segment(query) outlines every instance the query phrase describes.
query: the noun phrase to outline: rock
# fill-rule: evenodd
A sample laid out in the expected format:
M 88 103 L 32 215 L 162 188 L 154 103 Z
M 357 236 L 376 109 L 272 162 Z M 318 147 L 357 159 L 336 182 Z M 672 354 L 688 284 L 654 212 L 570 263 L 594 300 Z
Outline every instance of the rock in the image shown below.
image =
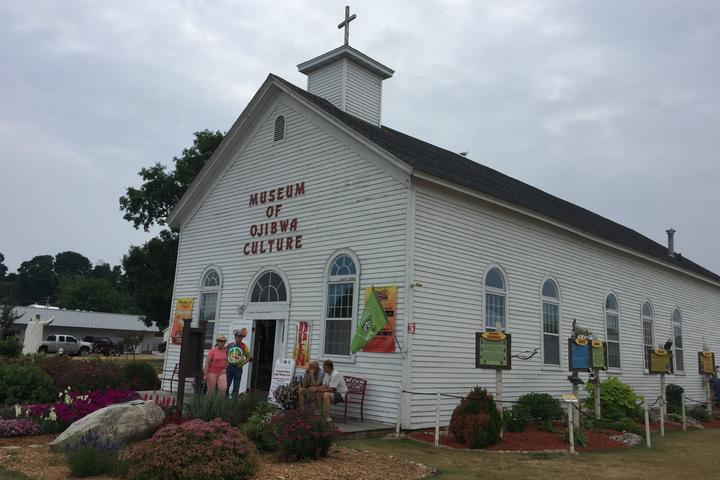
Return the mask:
M 58 451 L 62 451 L 68 446 L 76 445 L 80 440 L 82 436 L 91 431 L 97 433 L 103 441 L 109 439 L 110 443 L 118 446 L 151 436 L 164 420 L 164 411 L 153 401 L 147 401 L 137 400 L 129 402 L 107 406 L 92 413 L 71 424 L 69 428 L 59 435 L 50 445 L 51 449 Z

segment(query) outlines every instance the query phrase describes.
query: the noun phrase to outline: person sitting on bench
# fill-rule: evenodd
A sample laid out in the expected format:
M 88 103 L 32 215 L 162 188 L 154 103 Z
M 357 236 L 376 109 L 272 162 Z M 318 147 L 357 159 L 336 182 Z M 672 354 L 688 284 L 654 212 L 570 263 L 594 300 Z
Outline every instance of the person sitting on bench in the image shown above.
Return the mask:
M 323 365 L 324 377 L 322 385 L 315 388 L 318 403 L 322 405 L 324 414 L 329 416 L 331 404 L 344 402 L 344 397 L 348 390 L 343 375 L 335 369 L 332 361 L 328 359 L 324 361 Z
M 322 385 L 324 377 L 324 373 L 320 368 L 318 360 L 311 360 L 308 364 L 306 371 L 303 377 L 298 390 L 299 404 L 302 407 L 305 401 L 305 396 L 310 395 L 313 389 Z

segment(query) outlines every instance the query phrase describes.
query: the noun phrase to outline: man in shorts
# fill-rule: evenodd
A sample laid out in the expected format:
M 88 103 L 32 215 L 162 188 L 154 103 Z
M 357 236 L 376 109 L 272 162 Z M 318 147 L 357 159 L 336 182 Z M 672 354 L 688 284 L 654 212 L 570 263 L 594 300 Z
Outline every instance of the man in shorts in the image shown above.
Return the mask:
M 317 395 L 318 402 L 322 405 L 324 414 L 329 416 L 331 405 L 338 403 L 342 403 L 348 390 L 346 383 L 342 374 L 335 369 L 332 360 L 324 360 L 323 367 L 324 376 L 322 385 L 314 389 Z

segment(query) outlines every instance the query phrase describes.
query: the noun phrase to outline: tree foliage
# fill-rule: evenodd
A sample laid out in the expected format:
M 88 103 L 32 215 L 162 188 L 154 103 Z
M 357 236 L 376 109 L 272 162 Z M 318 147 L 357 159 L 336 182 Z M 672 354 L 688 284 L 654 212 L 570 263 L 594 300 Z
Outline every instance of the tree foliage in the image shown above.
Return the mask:
M 218 131 L 203 130 L 195 133 L 195 138 L 192 146 L 183 150 L 180 157 L 174 157 L 175 169 L 169 172 L 164 165 L 158 163 L 148 168 L 142 168 L 139 174 L 143 181 L 140 188 L 128 187 L 125 195 L 120 198 L 120 210 L 125 212 L 123 218 L 133 223 L 136 229 L 143 228 L 146 232 L 154 225 L 164 226 L 168 215 L 223 139 L 224 135 Z
M 45 303 L 50 301 L 54 298 L 58 283 L 54 268 L 54 257 L 50 255 L 40 255 L 22 263 L 18 269 L 17 286 L 17 299 L 19 304 L 24 305 L 35 303 Z
M 55 257 L 54 267 L 56 276 L 59 280 L 65 277 L 76 277 L 88 275 L 91 271 L 92 265 L 89 259 L 81 254 L 73 251 L 59 252 Z
M 0 280 L 4 279 L 7 273 L 8 269 L 6 265 L 4 263 L 5 259 L 4 255 L 0 252 Z
M 56 303 L 60 308 L 101 312 L 120 312 L 122 304 L 122 296 L 113 286 L 108 280 L 100 278 L 84 277 L 73 278 L 67 277 L 61 281 L 58 298 Z
M 11 330 L 12 326 L 16 320 L 22 317 L 22 314 L 18 315 L 18 314 L 14 312 L 14 306 L 8 303 L 0 305 L 0 340 L 1 340 L 8 336 Z

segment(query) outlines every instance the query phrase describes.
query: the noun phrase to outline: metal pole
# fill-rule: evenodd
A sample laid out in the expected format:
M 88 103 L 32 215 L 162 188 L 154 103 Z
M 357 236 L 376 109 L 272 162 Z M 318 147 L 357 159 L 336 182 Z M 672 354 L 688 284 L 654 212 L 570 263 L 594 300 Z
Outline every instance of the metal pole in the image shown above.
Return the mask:
M 646 398 L 643 398 L 643 403 L 645 422 L 645 426 L 646 442 L 647 448 L 651 448 L 650 426 L 649 417 L 649 409 Z
M 435 427 L 435 431 L 434 446 L 437 448 L 439 445 L 440 418 L 440 409 L 441 395 L 439 389 L 436 394 L 436 404 Z
M 595 373 L 595 383 L 594 387 L 595 407 L 595 418 L 600 420 L 601 416 L 601 412 L 600 391 L 600 370 L 596 368 Z
M 397 413 L 395 433 L 396 433 L 396 438 L 400 438 L 401 420 L 402 410 L 403 392 L 403 388 L 401 385 L 399 389 L 398 402 Z
M 683 431 L 687 431 L 686 411 L 685 394 L 681 395 L 681 405 L 682 419 Z
M 573 411 L 573 407 L 572 403 L 568 402 L 567 407 L 568 405 L 568 422 L 569 444 L 569 452 L 572 456 L 576 454 L 574 442 L 574 432 Z

